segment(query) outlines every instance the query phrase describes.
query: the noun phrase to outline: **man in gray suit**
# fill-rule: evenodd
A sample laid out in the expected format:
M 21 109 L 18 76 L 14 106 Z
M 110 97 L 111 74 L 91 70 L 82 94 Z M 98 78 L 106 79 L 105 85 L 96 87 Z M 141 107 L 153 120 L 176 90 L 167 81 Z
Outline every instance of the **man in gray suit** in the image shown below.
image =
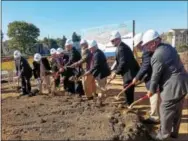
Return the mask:
M 150 87 L 149 91 L 147 93 L 148 97 L 150 97 L 157 91 L 157 87 L 159 84 L 160 96 L 162 101 L 160 107 L 160 120 L 161 126 L 159 131 L 157 135 L 151 135 L 152 138 L 156 140 L 163 140 L 169 138 L 169 137 L 176 138 L 178 137 L 179 130 L 181 117 L 182 113 L 184 97 L 188 92 L 188 75 L 185 70 L 183 65 L 181 62 L 177 52 L 172 46 L 168 44 L 162 43 L 158 33 L 153 30 L 149 30 L 144 34 L 143 39 L 143 46 L 146 50 L 154 52 L 154 53 L 151 59 L 152 71 L 152 73 Z

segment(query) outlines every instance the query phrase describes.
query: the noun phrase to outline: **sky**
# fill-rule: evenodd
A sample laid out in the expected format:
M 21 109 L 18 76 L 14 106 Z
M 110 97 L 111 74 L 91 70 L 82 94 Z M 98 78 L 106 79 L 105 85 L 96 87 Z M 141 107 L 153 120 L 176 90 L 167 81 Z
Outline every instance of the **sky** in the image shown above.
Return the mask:
M 26 21 L 35 25 L 40 29 L 40 39 L 46 37 L 56 38 L 61 37 L 64 35 L 69 38 L 70 38 L 73 32 L 81 33 L 81 30 L 88 28 L 111 24 L 119 24 L 128 21 L 130 21 L 126 23 L 131 24 L 131 20 L 136 20 L 136 33 L 145 31 L 152 28 L 160 32 L 166 32 L 170 29 L 175 28 L 188 28 L 188 2 L 184 1 L 165 1 L 167 2 L 159 1 L 119 1 L 2 1 L 2 31 L 6 34 L 8 28 L 8 24 L 16 20 Z M 5 39 L 8 38 L 5 34 Z

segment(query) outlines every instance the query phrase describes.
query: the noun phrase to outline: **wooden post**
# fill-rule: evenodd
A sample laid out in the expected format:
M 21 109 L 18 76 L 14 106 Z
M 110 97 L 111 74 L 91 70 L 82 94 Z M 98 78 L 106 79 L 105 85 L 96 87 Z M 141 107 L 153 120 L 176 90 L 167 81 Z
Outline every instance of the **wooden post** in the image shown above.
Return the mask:
M 139 59 L 136 48 L 134 48 L 134 39 L 133 41 L 133 52 L 138 63 L 140 65 Z M 133 20 L 133 39 L 135 35 L 135 20 Z

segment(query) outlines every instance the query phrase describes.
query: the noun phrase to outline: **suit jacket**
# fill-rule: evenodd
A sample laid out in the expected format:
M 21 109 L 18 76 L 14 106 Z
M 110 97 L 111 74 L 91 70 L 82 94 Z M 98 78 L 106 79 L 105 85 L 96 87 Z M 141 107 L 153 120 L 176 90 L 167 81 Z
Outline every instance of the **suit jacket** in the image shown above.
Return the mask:
M 33 61 L 33 70 L 34 78 L 39 78 L 40 76 L 40 62 Z M 41 58 L 41 60 L 43 64 L 46 71 L 50 71 L 51 69 L 50 64 L 47 58 L 45 57 L 43 58 Z
M 16 61 L 15 62 L 16 69 L 17 73 L 19 70 L 20 72 L 21 77 L 31 78 L 32 76 L 32 70 L 28 62 L 25 58 L 21 57 L 20 60 L 20 62 Z
M 69 56 L 69 60 L 67 64 L 65 65 L 68 66 L 69 66 L 78 61 L 81 59 L 81 55 L 80 54 L 76 49 L 76 48 L 75 49 L 74 46 L 70 52 Z
M 82 49 L 82 56 L 81 61 L 80 59 L 78 63 L 81 64 L 87 63 L 86 64 L 86 70 L 87 72 L 90 68 L 91 61 L 92 57 L 92 55 L 88 48 L 84 49 Z
M 94 52 L 92 62 L 93 64 L 89 71 L 90 71 L 90 72 L 95 78 L 97 77 L 101 79 L 102 79 L 110 75 L 110 69 L 107 63 L 107 61 L 104 53 L 99 49 L 97 49 L 95 53 Z
M 139 71 L 136 76 L 137 81 L 138 80 L 142 80 L 145 75 L 147 77 L 145 78 L 144 79 L 144 80 L 146 84 L 147 89 L 149 89 L 149 82 L 151 78 L 152 70 L 151 62 L 151 58 L 153 54 L 152 52 L 144 51 L 143 50 L 142 59 L 142 64 Z
M 188 92 L 188 75 L 185 70 L 183 65 L 180 60 L 179 56 L 175 48 L 168 44 L 161 43 L 155 51 L 153 55 L 151 60 L 152 70 L 153 71 L 152 74 L 150 87 L 150 91 L 153 93 L 155 93 L 158 85 L 159 85 L 161 96 L 162 101 L 167 101 L 180 99 L 180 98 L 185 96 Z
M 79 52 L 76 48 L 73 47 L 71 51 L 70 51 L 68 63 L 64 66 L 69 66 L 76 62 L 78 62 L 81 58 L 81 56 Z M 68 75 L 67 73 L 68 77 L 69 76 L 73 75 L 80 76 L 82 72 L 82 67 L 80 66 L 77 68 L 67 68 Z
M 119 46 L 118 48 L 117 46 L 116 53 L 116 60 L 115 73 L 123 76 L 124 84 L 126 84 L 130 82 L 136 75 L 139 69 L 139 66 L 135 58 L 134 57 L 133 52 L 131 50 L 129 46 L 122 42 L 121 42 Z

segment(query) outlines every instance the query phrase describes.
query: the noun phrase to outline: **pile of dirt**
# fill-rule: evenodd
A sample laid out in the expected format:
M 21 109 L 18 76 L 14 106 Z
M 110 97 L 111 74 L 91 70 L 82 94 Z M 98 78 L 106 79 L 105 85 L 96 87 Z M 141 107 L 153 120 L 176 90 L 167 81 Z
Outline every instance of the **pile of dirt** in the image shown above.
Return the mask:
M 58 140 L 114 140 L 139 141 L 148 141 L 148 134 L 146 126 L 141 123 L 139 118 L 138 113 L 132 112 L 125 109 L 121 109 L 121 106 L 113 104 L 98 103 L 96 99 L 87 101 L 80 98 L 76 95 L 71 96 L 69 95 L 62 94 L 62 96 L 57 96 L 39 95 L 32 97 L 22 96 L 24 97 L 10 97 L 6 99 L 2 100 L 2 139 L 5 140 Z

